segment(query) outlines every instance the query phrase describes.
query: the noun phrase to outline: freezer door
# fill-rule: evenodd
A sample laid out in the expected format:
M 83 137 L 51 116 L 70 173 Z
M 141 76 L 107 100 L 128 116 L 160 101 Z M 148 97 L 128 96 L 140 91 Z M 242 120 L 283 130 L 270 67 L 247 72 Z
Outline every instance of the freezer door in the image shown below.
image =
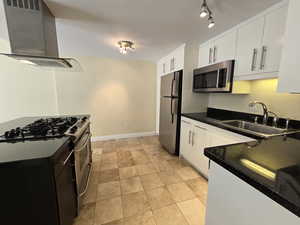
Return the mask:
M 172 87 L 171 85 L 172 96 L 177 97 L 179 97 L 180 93 L 179 92 L 180 88 L 181 76 L 182 71 L 178 71 L 174 73 L 174 77 L 172 85 L 173 85 L 173 89 Z
M 171 97 L 172 95 L 172 89 L 173 91 L 172 84 L 174 88 L 174 73 L 171 74 L 169 74 L 161 77 L 161 97 L 166 96 L 167 96 Z
M 177 71 L 177 72 L 163 76 L 161 78 L 161 97 L 165 96 L 174 97 L 179 97 L 180 93 L 180 87 L 181 77 L 182 71 Z
M 159 138 L 161 145 L 172 154 L 176 154 L 176 144 L 177 124 L 177 113 L 176 113 L 178 105 L 178 99 L 174 98 L 171 98 L 161 97 L 160 102 L 160 121 Z

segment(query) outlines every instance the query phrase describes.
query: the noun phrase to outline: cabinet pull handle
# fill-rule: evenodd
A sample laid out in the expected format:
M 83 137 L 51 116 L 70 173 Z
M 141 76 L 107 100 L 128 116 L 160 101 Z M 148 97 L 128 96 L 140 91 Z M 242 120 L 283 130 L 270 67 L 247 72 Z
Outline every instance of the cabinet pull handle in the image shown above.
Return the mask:
M 170 71 L 173 71 L 173 58 L 171 58 L 170 63 Z
M 262 71 L 265 67 L 266 56 L 267 50 L 267 46 L 263 46 L 262 48 L 261 63 L 260 68 Z
M 194 137 L 195 133 L 193 131 L 192 133 L 192 146 L 194 146 Z
M 210 48 L 209 51 L 209 64 L 213 63 L 212 62 L 212 50 L 214 49 Z
M 189 131 L 189 145 L 191 141 L 191 131 Z
M 216 62 L 217 58 L 216 60 L 217 52 L 217 48 L 218 47 L 214 46 L 213 53 L 213 62 Z
M 251 71 L 255 71 L 256 67 L 257 55 L 258 52 L 256 48 L 253 49 L 252 63 L 251 67 Z
M 199 126 L 195 126 L 198 128 L 203 130 L 207 130 L 207 129 Z
M 173 70 L 175 70 L 175 56 L 173 59 Z

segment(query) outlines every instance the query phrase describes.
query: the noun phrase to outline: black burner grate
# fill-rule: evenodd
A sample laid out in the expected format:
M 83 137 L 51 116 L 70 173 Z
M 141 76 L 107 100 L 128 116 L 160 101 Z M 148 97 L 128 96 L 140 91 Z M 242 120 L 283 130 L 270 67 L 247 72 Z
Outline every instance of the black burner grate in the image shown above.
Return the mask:
M 30 124 L 29 124 L 22 128 L 18 127 L 5 132 L 4 135 L 0 136 L 0 142 L 15 141 L 20 141 L 30 139 L 32 140 L 37 139 L 43 139 L 50 138 L 59 137 L 63 136 L 66 131 L 78 121 L 79 120 L 75 117 L 60 117 L 56 118 L 45 118 L 37 120 Z

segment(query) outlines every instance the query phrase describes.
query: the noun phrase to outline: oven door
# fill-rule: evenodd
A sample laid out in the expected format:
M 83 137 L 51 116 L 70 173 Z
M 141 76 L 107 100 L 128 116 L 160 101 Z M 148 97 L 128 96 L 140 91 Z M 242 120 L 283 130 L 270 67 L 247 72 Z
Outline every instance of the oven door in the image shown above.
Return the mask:
M 92 161 L 91 140 L 91 134 L 88 128 L 83 134 L 80 139 L 76 142 L 74 149 L 75 159 L 75 165 L 76 181 L 77 185 L 78 203 L 78 208 L 80 208 L 81 203 L 81 199 L 86 192 L 87 190 L 89 179 L 91 173 L 92 165 Z

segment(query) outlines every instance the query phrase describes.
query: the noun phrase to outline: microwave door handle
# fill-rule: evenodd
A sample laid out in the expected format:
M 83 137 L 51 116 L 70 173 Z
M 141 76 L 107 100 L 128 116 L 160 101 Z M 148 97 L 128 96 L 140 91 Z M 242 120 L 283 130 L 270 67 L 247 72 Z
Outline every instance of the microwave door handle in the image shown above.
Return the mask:
M 216 88 L 220 87 L 219 86 L 219 81 L 220 69 L 218 69 L 217 76 L 216 84 Z

